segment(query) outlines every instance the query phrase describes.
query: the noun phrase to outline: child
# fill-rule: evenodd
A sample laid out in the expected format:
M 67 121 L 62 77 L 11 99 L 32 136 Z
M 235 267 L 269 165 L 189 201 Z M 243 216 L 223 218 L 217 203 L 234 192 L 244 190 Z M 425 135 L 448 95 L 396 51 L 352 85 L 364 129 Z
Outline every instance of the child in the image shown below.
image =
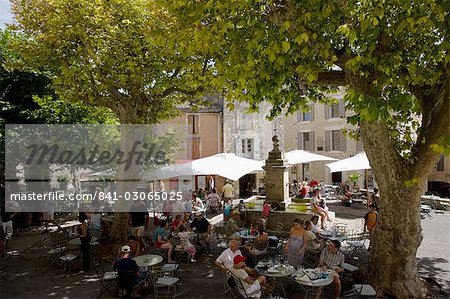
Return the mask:
M 364 226 L 364 232 L 368 231 L 371 239 L 373 232 L 379 220 L 377 211 L 376 210 L 376 205 L 374 204 L 370 204 L 370 210 L 364 217 L 365 221 Z M 369 244 L 369 248 L 368 248 L 370 251 L 370 245 L 372 244 Z
M 227 200 L 224 207 L 224 222 L 228 221 L 228 220 L 230 217 L 231 216 L 232 204 L 231 200 Z
M 180 231 L 178 235 L 180 237 L 180 241 L 181 241 L 179 246 L 186 252 L 187 252 L 191 262 L 194 263 L 196 262 L 195 258 L 196 250 L 195 246 L 190 242 L 189 237 L 190 232 L 186 231 L 184 231 L 184 227 L 180 227 Z

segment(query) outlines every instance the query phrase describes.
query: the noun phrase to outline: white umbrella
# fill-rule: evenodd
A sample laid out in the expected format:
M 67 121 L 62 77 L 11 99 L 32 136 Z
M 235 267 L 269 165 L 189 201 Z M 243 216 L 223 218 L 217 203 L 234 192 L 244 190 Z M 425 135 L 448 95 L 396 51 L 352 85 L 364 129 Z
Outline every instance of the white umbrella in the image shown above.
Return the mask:
M 242 158 L 230 153 L 223 153 L 199 159 L 179 165 L 169 165 L 150 173 L 144 175 L 143 180 L 149 180 L 162 179 L 181 176 L 206 175 L 218 175 L 233 180 L 237 180 L 241 177 L 249 173 L 263 171 L 261 162 L 250 159 Z
M 317 154 L 316 154 L 302 150 L 292 150 L 292 151 L 285 153 L 285 157 L 288 163 L 292 165 L 295 164 L 299 164 L 308 163 L 316 161 L 336 161 L 337 159 Z
M 369 162 L 365 153 L 361 153 L 349 158 L 343 159 L 336 162 L 325 165 L 330 169 L 330 172 L 353 171 L 360 170 L 364 170 L 371 169 Z
M 184 163 L 186 164 L 181 164 L 167 165 L 153 171 L 149 173 L 144 173 L 142 180 L 147 181 L 152 181 L 162 179 L 166 179 L 174 177 L 183 176 L 205 175 L 206 174 L 194 168 L 188 163 Z

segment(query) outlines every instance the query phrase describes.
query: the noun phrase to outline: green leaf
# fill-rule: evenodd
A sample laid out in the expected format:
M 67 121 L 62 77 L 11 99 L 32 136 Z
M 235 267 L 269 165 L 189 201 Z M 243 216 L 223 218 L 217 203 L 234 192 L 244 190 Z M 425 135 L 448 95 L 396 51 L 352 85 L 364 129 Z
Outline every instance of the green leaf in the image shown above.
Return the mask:
M 289 42 L 290 41 L 283 41 L 282 44 L 282 48 L 284 53 L 287 53 L 289 50 L 291 46 Z

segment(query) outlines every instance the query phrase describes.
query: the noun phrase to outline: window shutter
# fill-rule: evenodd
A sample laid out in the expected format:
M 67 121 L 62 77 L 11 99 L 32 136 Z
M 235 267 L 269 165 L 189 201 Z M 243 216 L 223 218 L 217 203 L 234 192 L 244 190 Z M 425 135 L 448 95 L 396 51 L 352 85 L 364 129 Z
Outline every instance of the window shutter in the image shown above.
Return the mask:
M 301 122 L 302 120 L 302 111 L 300 110 L 298 111 L 297 112 L 297 122 Z
M 241 156 L 241 157 L 243 156 L 242 149 L 242 139 L 237 139 L 236 142 L 236 149 L 235 153 L 237 156 Z
M 311 121 L 314 121 L 314 104 L 311 104 L 310 107 L 311 107 L 310 114 Z
M 346 151 L 346 139 L 344 134 L 341 129 L 340 134 L 340 150 L 344 152 Z
M 331 147 L 331 131 L 327 130 L 325 132 L 325 151 L 330 151 Z
M 345 117 L 345 104 L 343 100 L 340 100 L 339 103 L 339 117 Z
M 302 132 L 298 132 L 297 135 L 297 149 L 302 150 L 303 148 L 303 143 Z
M 310 150 L 313 151 L 315 151 L 316 147 L 315 149 L 315 135 L 313 131 L 309 133 L 310 135 L 310 142 L 311 146 Z
M 330 106 L 326 105 L 324 105 L 325 119 L 329 119 L 330 117 Z

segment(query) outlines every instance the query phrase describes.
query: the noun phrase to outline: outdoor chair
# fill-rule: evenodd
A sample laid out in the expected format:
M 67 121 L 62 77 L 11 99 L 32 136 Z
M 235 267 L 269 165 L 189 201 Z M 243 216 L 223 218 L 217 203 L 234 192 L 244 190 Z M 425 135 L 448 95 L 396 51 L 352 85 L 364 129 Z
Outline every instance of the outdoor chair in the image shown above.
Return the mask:
M 359 261 L 364 260 L 366 257 L 368 252 L 366 246 L 366 242 L 368 239 L 368 234 L 364 233 L 353 233 L 349 235 L 347 240 L 345 241 L 345 245 L 348 251 L 348 255 L 352 261 L 356 260 Z
M 304 260 L 303 259 L 303 264 L 305 268 L 315 268 L 318 264 L 321 253 L 321 249 L 311 249 L 307 247 L 305 251 Z
M 100 294 L 96 298 L 101 297 L 102 294 L 106 291 L 110 291 L 110 288 L 116 284 L 117 280 L 117 273 L 114 271 L 110 271 L 106 272 L 101 264 L 98 259 L 94 257 L 92 260 L 92 264 L 96 273 L 98 279 L 101 284 L 102 288 Z M 114 294 L 110 292 L 112 296 Z
M 150 272 L 150 276 L 154 291 L 154 296 L 156 299 L 161 298 L 175 298 L 177 295 L 177 290 L 179 278 L 174 277 L 166 275 L 166 272 L 161 269 L 154 269 Z
M 66 247 L 65 247 L 61 245 L 56 245 L 51 239 L 49 235 L 50 234 L 46 234 L 42 237 L 41 241 L 42 245 L 43 245 L 47 252 L 46 251 L 47 260 L 51 263 L 49 264 L 54 264 L 58 266 L 61 266 L 61 262 L 59 259 L 59 253 L 65 250 Z
M 371 285 L 367 284 L 356 284 L 354 285 L 353 285 L 352 289 L 344 293 L 344 297 L 358 298 L 367 297 L 374 297 L 376 296 L 376 292 L 374 288 Z
M 274 257 L 280 253 L 281 253 L 282 249 L 283 242 L 280 240 L 275 236 L 269 236 L 269 243 L 267 248 L 268 256 L 273 257 Z
M 123 297 L 132 296 L 133 293 L 136 293 L 139 297 L 140 295 L 140 290 L 143 284 L 145 283 L 146 279 L 141 279 L 143 280 L 138 281 L 136 276 L 136 272 L 132 271 L 117 271 L 117 279 L 116 277 L 117 284 L 119 288 L 119 297 Z
M 237 286 L 237 285 L 233 277 L 230 275 L 222 271 L 224 278 L 224 291 L 220 294 L 221 297 L 228 293 L 229 293 L 234 297 L 232 298 L 236 298 L 236 295 L 234 294 L 234 290 Z
M 252 297 L 248 296 L 248 295 L 246 291 L 242 281 L 238 278 L 231 274 L 231 276 L 235 282 L 239 293 L 242 297 L 246 299 L 250 299 Z

